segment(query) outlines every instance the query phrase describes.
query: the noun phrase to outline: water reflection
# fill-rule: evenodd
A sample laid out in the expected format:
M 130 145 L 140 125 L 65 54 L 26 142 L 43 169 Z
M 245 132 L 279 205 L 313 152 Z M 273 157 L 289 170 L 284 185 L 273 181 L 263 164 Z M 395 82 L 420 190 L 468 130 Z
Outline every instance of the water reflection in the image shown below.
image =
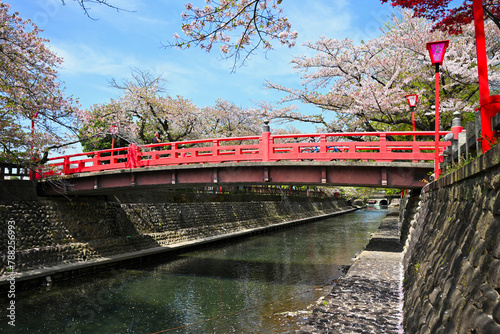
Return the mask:
M 342 265 L 350 263 L 351 259 L 367 242 L 371 233 L 375 231 L 386 212 L 382 210 L 365 210 L 358 212 L 265 235 L 256 236 L 220 246 L 178 255 L 163 262 L 135 268 L 127 268 L 101 273 L 91 278 L 84 277 L 68 282 L 56 282 L 51 289 L 43 289 L 21 293 L 16 296 L 17 319 L 15 331 L 4 322 L 0 324 L 0 331 L 8 333 L 168 333 L 198 333 L 285 333 L 295 331 L 299 318 L 291 318 L 279 314 L 283 312 L 301 310 L 332 288 L 317 288 L 329 283 L 342 273 Z

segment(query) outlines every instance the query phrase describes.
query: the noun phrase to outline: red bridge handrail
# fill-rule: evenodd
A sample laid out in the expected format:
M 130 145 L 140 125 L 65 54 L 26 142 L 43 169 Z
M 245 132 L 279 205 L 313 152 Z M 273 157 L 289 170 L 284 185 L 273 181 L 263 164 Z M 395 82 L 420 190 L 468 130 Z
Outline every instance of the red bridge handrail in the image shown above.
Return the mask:
M 435 133 L 431 131 L 417 131 L 415 132 L 381 132 L 324 133 L 314 134 L 276 135 L 265 132 L 260 136 L 252 136 L 195 140 L 145 145 L 139 146 L 135 144 L 126 147 L 74 154 L 50 158 L 47 164 L 39 171 L 40 177 L 99 171 L 188 164 L 261 161 L 265 162 L 280 161 L 295 161 L 312 160 L 317 161 L 350 160 L 373 161 L 434 161 L 434 141 L 388 141 L 387 136 L 400 136 L 433 137 Z M 365 141 L 358 141 L 348 140 L 349 137 L 373 137 L 379 140 Z M 440 142 L 440 153 L 450 144 L 450 142 Z M 446 135 L 452 131 L 441 131 L 439 135 Z M 307 138 L 315 140 L 306 141 Z

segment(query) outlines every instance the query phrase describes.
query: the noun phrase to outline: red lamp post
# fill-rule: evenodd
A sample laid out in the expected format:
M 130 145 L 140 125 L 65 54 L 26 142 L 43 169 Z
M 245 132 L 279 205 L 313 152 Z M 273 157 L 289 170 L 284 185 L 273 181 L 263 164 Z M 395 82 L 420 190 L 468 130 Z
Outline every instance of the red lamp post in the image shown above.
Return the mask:
M 112 149 L 114 149 L 115 141 L 115 136 L 117 132 L 117 126 L 113 125 L 110 127 L 110 131 L 112 135 Z
M 473 8 L 475 29 L 477 58 L 479 81 L 480 109 L 481 117 L 482 146 L 483 152 L 488 151 L 491 147 L 490 143 L 494 141 L 497 137 L 497 133 L 492 128 L 491 117 L 495 116 L 500 110 L 500 95 L 490 95 L 488 76 L 487 58 L 485 36 L 482 0 L 473 0 Z
M 432 64 L 436 65 L 435 66 L 435 169 L 435 181 L 439 178 L 440 173 L 439 164 L 439 67 L 443 62 L 444 56 L 449 43 L 448 39 L 444 41 L 439 41 L 431 42 L 427 43 L 427 49 L 429 52 Z
M 418 95 L 416 94 L 409 94 L 411 95 L 406 95 L 406 98 L 410 107 L 410 109 L 412 113 L 412 127 L 414 133 L 415 131 L 415 123 L 414 110 L 417 104 L 418 99 Z M 413 141 L 417 140 L 416 139 L 415 133 L 413 136 Z

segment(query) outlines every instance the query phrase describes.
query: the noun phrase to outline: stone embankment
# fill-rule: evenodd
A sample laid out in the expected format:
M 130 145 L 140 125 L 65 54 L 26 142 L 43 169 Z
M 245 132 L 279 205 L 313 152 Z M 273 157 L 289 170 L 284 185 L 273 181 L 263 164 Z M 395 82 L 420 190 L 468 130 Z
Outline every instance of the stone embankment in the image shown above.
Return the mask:
M 400 225 L 397 211 L 391 211 L 383 221 L 378 230 L 373 236 L 363 252 L 359 254 L 345 276 L 340 278 L 329 294 L 319 299 L 314 305 L 310 306 L 312 312 L 298 333 L 403 333 L 402 327 L 403 309 L 402 278 L 403 270 L 401 262 Z
M 102 198 L 64 199 L 38 199 L 33 197 L 31 201 L 5 200 L 0 205 L 1 228 L 0 239 L 2 250 L 0 254 L 0 286 L 10 274 L 7 269 L 8 221 L 13 222 L 16 243 L 15 268 L 18 283 L 27 279 L 40 278 L 65 272 L 78 275 L 77 270 L 164 252 L 189 246 L 266 230 L 308 221 L 354 209 L 341 199 L 327 198 L 320 200 L 309 198 L 290 198 L 286 196 L 256 196 L 244 198 L 233 198 L 229 196 L 216 200 L 210 196 L 192 195 L 197 198 L 172 196 L 165 192 L 156 192 L 146 196 L 124 195 L 107 201 Z
M 407 333 L 483 333 L 487 334 L 500 333 L 500 145 L 498 145 L 463 168 L 428 185 L 421 192 L 415 216 L 411 221 L 404 254 L 405 280 L 404 286 L 405 296 L 405 315 L 404 326 Z

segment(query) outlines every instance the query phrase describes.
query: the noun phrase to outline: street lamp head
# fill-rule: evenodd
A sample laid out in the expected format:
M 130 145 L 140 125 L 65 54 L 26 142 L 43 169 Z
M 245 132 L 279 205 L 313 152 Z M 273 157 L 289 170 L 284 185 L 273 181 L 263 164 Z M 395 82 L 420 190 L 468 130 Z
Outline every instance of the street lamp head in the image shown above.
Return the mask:
M 429 52 L 432 64 L 437 64 L 442 65 L 445 53 L 447 48 L 449 44 L 449 40 L 443 40 L 445 41 L 441 41 L 429 42 L 427 44 L 427 49 Z
M 409 94 L 411 95 L 406 95 L 406 98 L 410 107 L 416 107 L 418 98 L 418 95 L 416 94 Z

